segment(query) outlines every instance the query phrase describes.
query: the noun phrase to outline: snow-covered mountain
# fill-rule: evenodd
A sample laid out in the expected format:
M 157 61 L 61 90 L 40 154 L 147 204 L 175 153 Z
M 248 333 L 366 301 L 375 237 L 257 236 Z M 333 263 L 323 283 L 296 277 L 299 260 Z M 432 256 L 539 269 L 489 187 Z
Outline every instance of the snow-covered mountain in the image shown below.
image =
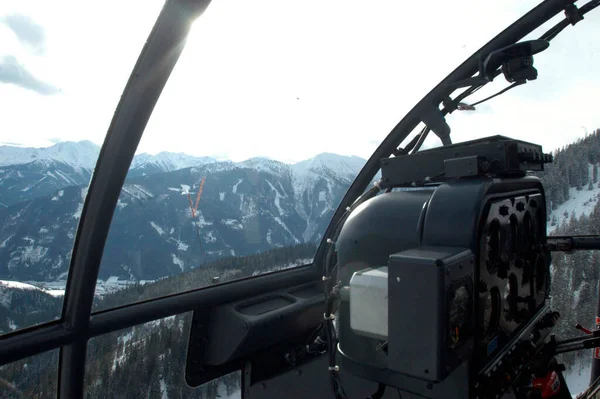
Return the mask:
M 90 141 L 80 141 L 78 142 L 62 142 L 49 147 L 39 148 L 8 146 L 0 146 L 0 167 L 28 164 L 33 161 L 40 161 L 55 162 L 67 165 L 76 170 L 84 170 L 89 173 L 94 169 L 101 148 Z M 197 157 L 182 153 L 162 152 L 155 155 L 145 153 L 137 154 L 132 162 L 130 173 L 134 175 L 141 175 L 160 172 L 165 172 L 208 163 L 215 162 L 215 158 L 207 157 Z
M 0 166 L 28 164 L 33 161 L 40 160 L 53 161 L 66 164 L 76 169 L 82 168 L 89 170 L 93 169 L 96 163 L 100 148 L 95 144 L 90 141 L 80 141 L 78 142 L 61 142 L 50 147 L 42 148 L 17 147 L 13 146 L 0 146 Z
M 197 157 L 182 153 L 162 152 L 155 155 L 151 155 L 146 153 L 142 153 L 135 156 L 131 164 L 129 175 L 132 176 L 138 176 L 147 175 L 155 173 L 166 172 L 204 164 L 216 162 L 215 158 L 209 157 Z
M 293 164 L 292 168 L 298 175 L 317 174 L 327 172 L 339 177 L 355 177 L 365 164 L 365 160 L 357 156 L 341 157 L 339 155 L 330 153 L 322 153 L 310 159 Z
M 57 190 L 72 186 L 87 185 L 90 181 L 92 169 L 81 168 L 56 160 L 45 158 L 40 158 L 25 164 L 7 165 L 0 168 L 0 207 L 6 207 L 21 202 L 57 193 Z
M 319 240 L 340 200 L 366 161 L 359 158 L 328 154 L 321 154 L 312 159 L 292 165 L 264 158 L 252 158 L 242 162 L 216 162 L 209 158 L 194 158 L 179 154 L 162 153 L 156 156 L 140 155 L 134 162 L 120 196 L 107 244 L 100 278 L 115 276 L 137 280 L 155 279 L 195 268 L 204 263 L 225 256 L 236 256 L 255 253 L 274 248 Z M 86 193 L 91 171 L 75 180 L 76 170 L 67 171 L 68 165 L 45 159 L 24 164 L 5 166 L 0 174 L 0 193 L 7 202 L 0 210 L 0 278 L 24 281 L 48 281 L 65 278 L 73 241 Z M 201 204 L 194 219 L 191 214 L 188 193 L 194 200 L 202 177 L 206 178 Z M 131 173 L 142 169 L 149 171 L 156 166 L 154 173 Z M 179 168 L 191 164 L 195 166 Z

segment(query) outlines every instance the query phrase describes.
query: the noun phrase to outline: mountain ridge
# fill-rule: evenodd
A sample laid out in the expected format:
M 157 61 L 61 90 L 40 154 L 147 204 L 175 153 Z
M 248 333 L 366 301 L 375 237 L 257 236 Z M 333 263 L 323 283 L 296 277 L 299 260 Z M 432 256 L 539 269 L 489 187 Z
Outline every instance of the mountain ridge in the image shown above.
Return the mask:
M 101 147 L 88 140 L 79 141 L 64 141 L 48 147 L 24 147 L 9 145 L 0 145 L 0 167 L 12 165 L 19 165 L 28 163 L 34 160 L 52 160 L 65 163 L 75 167 L 82 167 L 88 169 L 94 169 Z M 305 160 L 294 162 L 286 162 L 277 160 L 264 156 L 256 156 L 240 161 L 234 161 L 226 159 L 219 159 L 209 156 L 196 156 L 181 152 L 162 151 L 154 155 L 144 152 L 135 155 L 130 168 L 132 170 L 151 163 L 170 167 L 167 171 L 211 163 L 230 162 L 236 164 L 250 164 L 259 161 L 269 161 L 289 165 L 298 165 L 315 159 L 322 160 L 326 158 L 333 159 L 337 157 L 347 158 L 355 163 L 359 161 L 366 162 L 363 158 L 353 155 L 349 156 L 327 152 L 317 154 Z
M 329 154 L 317 157 L 297 170 L 293 165 L 259 157 L 236 163 L 229 161 L 203 164 L 171 171 L 146 174 L 129 174 L 122 189 L 115 212 L 103 259 L 111 259 L 101 267 L 100 278 L 118 277 L 135 280 L 150 280 L 181 273 L 224 256 L 239 256 L 281 247 L 320 240 L 332 214 L 362 166 L 358 158 Z M 0 208 L 0 277 L 25 281 L 53 281 L 64 278 L 69 264 L 71 247 L 85 198 L 89 177 L 82 184 L 63 187 L 50 185 L 47 190 L 29 198 L 17 198 L 10 204 Z M 201 202 L 194 218 L 189 203 L 195 198 L 202 177 L 206 178 Z M 28 181 L 48 180 L 40 174 L 27 176 L 20 171 L 32 163 L 3 168 L 17 168 L 16 174 Z M 0 195 L 12 189 L 5 185 L 0 171 Z M 54 161 L 35 160 L 34 164 L 55 165 Z M 33 187 L 23 193 L 33 193 Z

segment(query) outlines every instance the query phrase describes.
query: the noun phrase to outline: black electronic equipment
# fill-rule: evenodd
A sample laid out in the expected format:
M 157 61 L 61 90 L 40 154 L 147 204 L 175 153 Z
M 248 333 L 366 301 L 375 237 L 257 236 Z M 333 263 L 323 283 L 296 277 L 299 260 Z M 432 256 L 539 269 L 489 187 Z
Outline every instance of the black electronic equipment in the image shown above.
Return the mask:
M 527 171 L 543 171 L 544 163 L 552 162 L 552 155 L 543 153 L 541 146 L 534 144 L 498 135 L 477 140 L 420 151 L 412 155 L 381 159 L 381 170 L 384 186 L 400 186 L 453 178 L 476 176 L 516 177 L 524 176 Z
M 391 189 L 360 204 L 346 219 L 335 244 L 340 285 L 339 332 L 339 350 L 342 368 L 356 375 L 398 388 L 402 392 L 430 398 L 457 398 L 494 397 L 509 392 L 514 380 L 529 377 L 523 374 L 550 332 L 558 316 L 548 308 L 551 255 L 546 243 L 546 209 L 544 189 L 538 178 L 526 175 L 527 171 L 543 170 L 543 163 L 551 161 L 551 156 L 543 154 L 540 146 L 500 136 L 487 138 L 420 152 L 410 156 L 385 159 L 381 161 L 383 186 Z

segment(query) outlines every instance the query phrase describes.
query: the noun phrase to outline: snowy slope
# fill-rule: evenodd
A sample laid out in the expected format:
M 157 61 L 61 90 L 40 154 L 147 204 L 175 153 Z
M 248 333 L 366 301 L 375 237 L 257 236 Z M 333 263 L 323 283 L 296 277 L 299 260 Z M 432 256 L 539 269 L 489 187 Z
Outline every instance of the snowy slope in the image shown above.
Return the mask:
M 15 281 L 0 280 L 0 288 L 8 288 L 24 290 L 36 290 L 41 291 L 56 297 L 64 295 L 64 290 L 47 289 L 47 288 L 37 286 L 32 284 Z
M 589 215 L 593 210 L 598 201 L 600 201 L 600 187 L 599 183 L 592 184 L 593 189 L 589 191 L 587 183 L 583 189 L 579 191 L 575 188 L 571 186 L 569 193 L 569 199 L 557 207 L 550 215 L 551 220 L 548 224 L 547 230 L 549 235 L 566 219 L 567 221 L 573 212 L 577 218 L 583 215 Z M 592 166 L 590 163 L 589 167 L 590 169 L 589 176 L 592 176 Z M 555 222 L 556 222 L 554 226 L 551 225 Z

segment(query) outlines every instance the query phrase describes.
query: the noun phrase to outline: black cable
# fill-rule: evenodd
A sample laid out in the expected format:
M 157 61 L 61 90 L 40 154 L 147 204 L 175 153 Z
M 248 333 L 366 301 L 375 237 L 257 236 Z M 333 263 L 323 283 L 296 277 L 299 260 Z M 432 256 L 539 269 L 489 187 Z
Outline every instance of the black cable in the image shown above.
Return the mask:
M 568 26 L 572 24 L 571 20 L 569 18 L 565 18 L 539 37 L 539 40 L 551 41 Z M 474 85 L 464 91 L 451 102 L 454 106 L 481 88 L 487 83 Z M 586 14 L 599 6 L 600 6 L 600 0 L 591 0 L 576 11 L 578 15 L 582 16 Z M 444 107 L 442 110 L 442 115 L 444 116 L 451 112 L 449 107 Z M 495 71 L 492 80 L 502 72 L 500 68 Z M 484 101 L 482 99 L 478 104 Z M 452 108 L 453 111 L 456 108 Z
M 459 103 L 467 97 L 473 94 L 483 87 L 485 85 L 476 85 L 478 86 L 473 86 L 470 88 L 466 90 L 455 98 L 454 101 L 455 103 Z
M 527 82 L 524 80 L 522 81 L 518 81 L 496 93 L 490 96 L 472 104 L 469 105 L 473 106 L 478 105 L 502 94 L 513 88 L 521 85 Z
M 379 383 L 378 386 L 378 388 L 376 392 L 365 399 L 381 399 L 383 396 L 385 392 L 386 386 L 385 384 Z
M 421 147 L 423 143 L 427 137 L 430 130 L 431 129 L 427 128 L 423 130 L 419 136 L 418 142 L 416 144 L 411 154 L 415 154 Z
M 413 138 L 405 148 L 399 148 L 394 151 L 393 150 L 393 155 L 396 156 L 408 155 L 408 154 L 412 148 L 413 149 L 416 144 L 418 141 L 420 134 L 423 132 L 424 128 L 422 131 Z

